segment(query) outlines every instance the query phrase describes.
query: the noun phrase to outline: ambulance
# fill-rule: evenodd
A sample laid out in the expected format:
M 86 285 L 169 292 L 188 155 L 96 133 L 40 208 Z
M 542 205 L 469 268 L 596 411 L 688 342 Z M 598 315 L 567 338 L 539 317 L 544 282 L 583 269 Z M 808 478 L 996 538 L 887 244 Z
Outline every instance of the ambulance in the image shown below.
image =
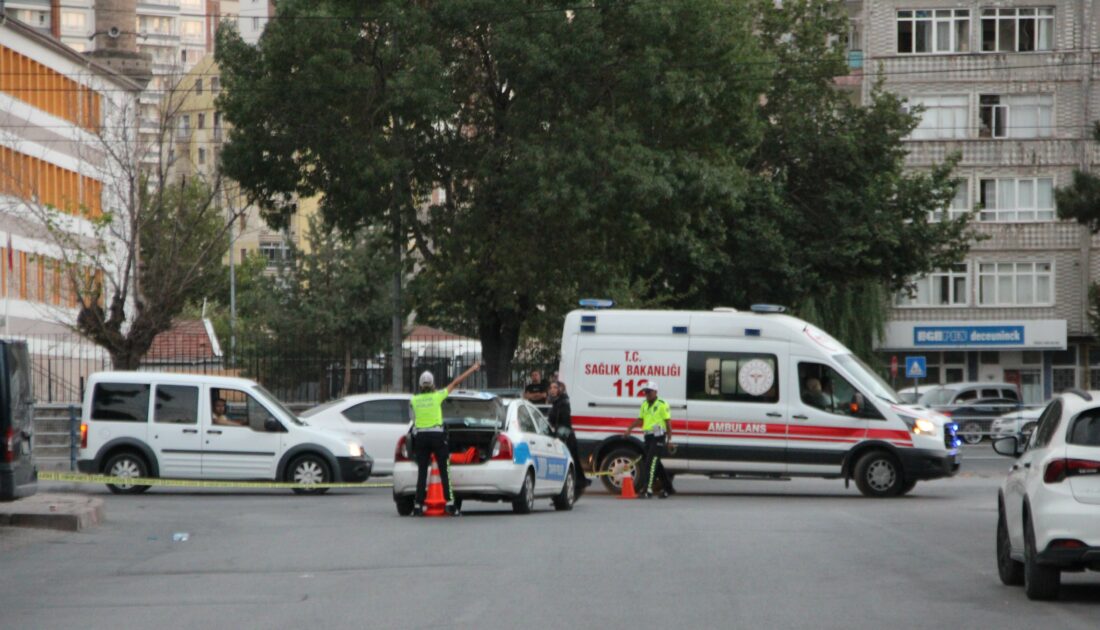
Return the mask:
M 609 490 L 617 491 L 623 475 L 631 472 L 643 445 L 635 435 L 624 437 L 627 427 L 637 418 L 644 388 L 651 379 L 659 384 L 659 396 L 671 406 L 673 446 L 662 461 L 670 474 L 692 474 L 731 479 L 815 477 L 853 481 L 866 497 L 893 497 L 909 493 L 918 482 L 956 475 L 961 462 L 956 426 L 947 418 L 928 409 L 903 404 L 894 390 L 858 357 L 825 332 L 773 305 L 755 305 L 747 312 L 725 307 L 709 311 L 660 311 L 589 309 L 572 311 L 565 319 L 559 374 L 570 393 L 574 428 L 585 468 L 610 473 L 602 478 Z M 604 301 L 581 303 L 608 306 Z

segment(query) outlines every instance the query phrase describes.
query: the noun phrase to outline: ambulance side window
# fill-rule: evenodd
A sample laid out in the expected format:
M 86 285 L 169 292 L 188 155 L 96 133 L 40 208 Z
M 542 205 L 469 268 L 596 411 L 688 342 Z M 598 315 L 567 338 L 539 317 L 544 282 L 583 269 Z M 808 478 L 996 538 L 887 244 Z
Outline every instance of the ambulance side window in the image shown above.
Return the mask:
M 775 404 L 779 399 L 779 377 L 777 356 L 770 354 L 750 353 L 714 352 L 689 352 L 688 365 L 688 398 L 692 400 L 761 403 Z
M 880 417 L 877 411 L 853 385 L 830 366 L 813 362 L 799 362 L 798 366 L 800 393 L 800 399 L 804 404 L 832 414 L 862 417 Z M 851 411 L 852 402 L 859 402 L 859 413 Z

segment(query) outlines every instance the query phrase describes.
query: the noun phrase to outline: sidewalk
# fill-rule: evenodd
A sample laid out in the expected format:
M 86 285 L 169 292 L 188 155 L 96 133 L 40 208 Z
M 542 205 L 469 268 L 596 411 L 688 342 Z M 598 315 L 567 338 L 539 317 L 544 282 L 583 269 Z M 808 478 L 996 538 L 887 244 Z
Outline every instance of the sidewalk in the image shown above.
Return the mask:
M 10 502 L 0 502 L 0 526 L 7 526 L 52 529 L 67 531 L 79 531 L 97 525 L 105 519 L 104 503 L 102 499 L 80 494 L 40 493 L 33 496 Z

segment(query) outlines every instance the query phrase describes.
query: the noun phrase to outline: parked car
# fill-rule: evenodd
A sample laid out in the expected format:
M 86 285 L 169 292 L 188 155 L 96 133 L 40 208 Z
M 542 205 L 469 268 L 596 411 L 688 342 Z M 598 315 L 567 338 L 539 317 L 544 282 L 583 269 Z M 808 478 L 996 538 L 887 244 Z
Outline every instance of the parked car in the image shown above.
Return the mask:
M 1025 408 L 1012 411 L 1001 416 L 993 420 L 990 430 L 991 439 L 995 440 L 999 438 L 1023 433 L 1025 426 L 1029 423 L 1037 421 L 1046 406 L 1036 406 L 1038 407 Z
M 1029 599 L 1053 599 L 1058 596 L 1062 571 L 1100 570 L 1100 399 L 1100 392 L 1087 393 L 1068 389 L 1048 405 L 1041 415 L 1035 430 L 1026 440 L 1019 436 L 1000 437 L 993 445 L 997 453 L 1015 458 L 1014 463 L 999 492 L 996 556 L 1000 580 L 1007 585 L 1023 585 Z
M 1015 385 L 1004 382 L 967 382 L 932 386 L 926 389 L 921 389 L 918 405 L 932 409 L 951 418 L 959 426 L 958 435 L 966 444 L 978 444 L 989 432 L 994 418 L 1021 408 L 1020 398 Z
M 940 413 L 951 418 L 959 426 L 958 435 L 964 442 L 971 445 L 980 443 L 986 435 L 990 434 L 993 419 L 1013 411 L 1019 411 L 1021 407 L 1018 401 L 1004 398 L 978 399 L 970 403 L 954 406 L 950 408 L 943 408 L 936 410 Z
M 37 490 L 37 470 L 33 454 L 33 398 L 31 388 L 30 362 L 26 343 L 21 341 L 0 341 L 0 501 L 9 501 L 34 494 Z
M 465 500 L 497 502 L 509 501 L 515 513 L 524 514 L 533 511 L 537 498 L 550 498 L 556 510 L 571 510 L 576 498 L 575 465 L 565 444 L 555 436 L 544 416 L 531 404 L 522 400 L 503 401 L 496 396 L 455 391 L 443 404 L 444 426 L 451 452 L 450 480 L 457 507 Z M 395 454 L 393 496 L 398 514 L 409 515 L 413 511 L 418 469 L 409 447 L 408 436 L 403 436 L 398 442 Z
M 957 383 L 924 387 L 919 388 L 920 395 L 918 401 L 921 406 L 936 408 L 968 404 L 978 400 L 1001 398 L 1017 401 L 1021 399 L 1016 385 L 1005 382 L 962 382 Z
M 372 475 L 389 475 L 393 473 L 394 449 L 399 439 L 407 432 L 411 418 L 410 411 L 410 394 L 383 394 L 351 395 L 311 408 L 300 415 L 311 426 L 346 432 L 362 443 L 373 462 Z
M 308 426 L 259 385 L 247 379 L 199 375 L 146 372 L 105 372 L 91 375 L 84 400 L 78 470 L 120 477 L 282 481 L 302 483 L 363 482 L 370 476 L 372 464 L 362 445 L 345 434 Z M 150 486 L 120 483 L 107 486 L 114 493 L 140 493 Z M 321 490 L 295 489 L 295 493 L 325 492 Z

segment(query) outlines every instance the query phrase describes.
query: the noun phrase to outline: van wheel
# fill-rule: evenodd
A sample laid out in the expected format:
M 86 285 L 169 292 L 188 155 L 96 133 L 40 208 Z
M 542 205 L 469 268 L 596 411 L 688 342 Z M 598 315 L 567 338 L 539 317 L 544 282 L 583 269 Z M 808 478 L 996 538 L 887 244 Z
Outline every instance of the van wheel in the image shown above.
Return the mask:
M 514 513 L 519 514 L 528 514 L 533 511 L 535 502 L 534 489 L 535 480 L 533 473 L 529 471 L 526 476 L 523 486 L 520 493 L 512 503 Z
M 1061 571 L 1056 567 L 1041 565 L 1038 562 L 1035 538 L 1030 514 L 1026 514 L 1024 524 L 1025 551 L 1024 574 L 1025 593 L 1030 600 L 1052 600 L 1057 598 L 1060 590 L 1060 583 Z
M 104 474 L 109 476 L 118 477 L 147 478 L 149 467 L 143 457 L 131 452 L 124 452 L 113 456 L 107 461 L 104 467 Z M 117 484 L 107 484 L 107 488 L 114 494 L 138 494 L 147 491 L 150 486 L 144 485 L 135 485 L 124 483 Z
M 621 493 L 621 479 L 624 474 L 629 474 L 637 480 L 637 472 L 635 462 L 641 454 L 636 449 L 625 447 L 619 447 L 611 451 L 600 463 L 599 472 L 603 473 L 601 480 L 607 490 L 615 494 Z
M 855 480 L 858 488 L 863 495 L 868 497 L 881 498 L 897 496 L 900 492 L 904 483 L 900 468 L 895 457 L 883 451 L 873 451 L 861 457 L 855 467 Z
M 561 511 L 567 511 L 572 510 L 576 497 L 576 485 L 574 468 L 570 467 L 564 481 L 562 491 L 552 501 L 556 510 Z
M 1004 585 L 1013 586 L 1019 586 L 1024 584 L 1024 567 L 1022 563 L 1011 558 L 1011 546 L 1003 503 L 999 503 L 998 510 L 998 519 L 996 539 L 996 547 L 998 571 L 999 577 Z
M 331 483 L 332 478 L 326 462 L 317 455 L 309 454 L 296 458 L 287 469 L 286 481 L 294 483 L 305 484 Z M 322 494 L 327 492 L 327 488 L 310 489 L 306 488 L 294 488 L 293 492 L 297 494 Z
M 399 516 L 408 516 L 412 514 L 414 506 L 415 497 L 411 496 L 400 496 L 394 495 L 394 502 Z

